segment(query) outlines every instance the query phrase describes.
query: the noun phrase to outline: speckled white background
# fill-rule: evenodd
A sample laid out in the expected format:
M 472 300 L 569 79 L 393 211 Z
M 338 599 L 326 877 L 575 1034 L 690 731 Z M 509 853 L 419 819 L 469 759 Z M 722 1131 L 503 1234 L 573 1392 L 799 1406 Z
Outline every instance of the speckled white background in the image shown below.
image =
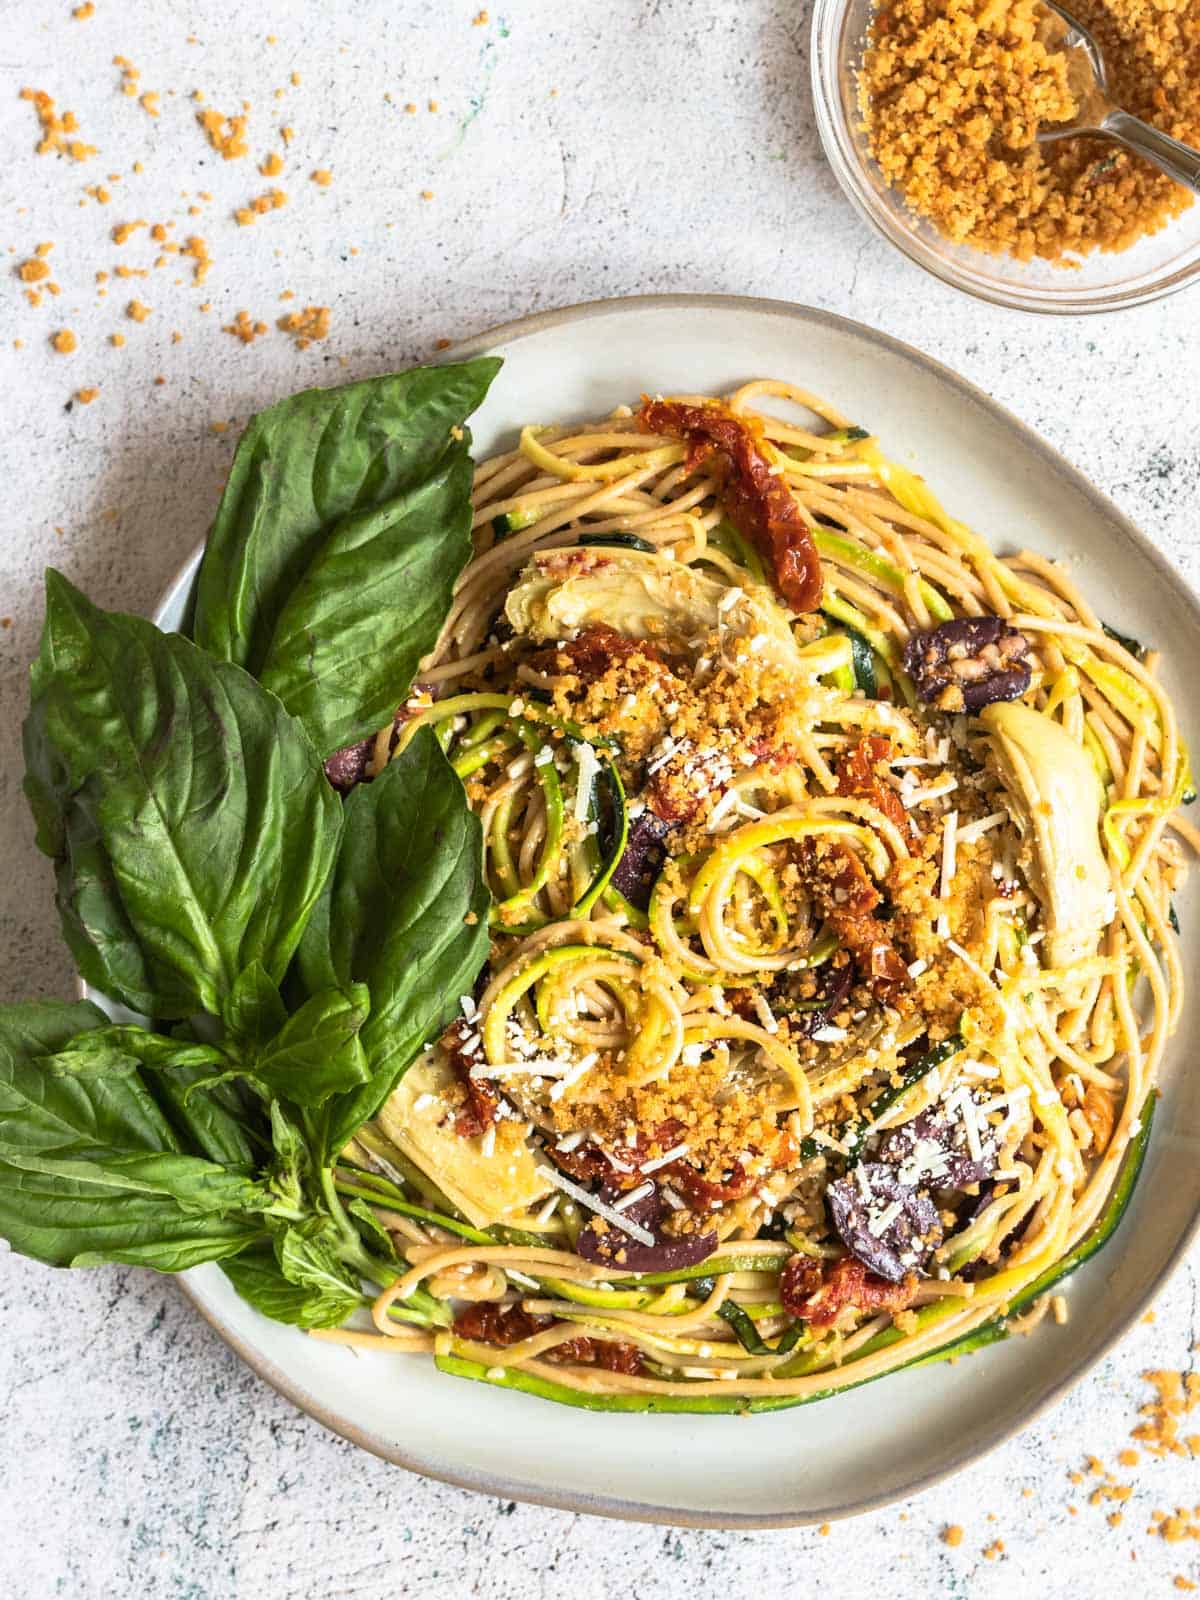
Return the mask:
M 10 255 L 0 282 L 0 391 L 5 441 L 0 530 L 0 784 L 4 853 L 0 884 L 1 998 L 68 993 L 71 980 L 19 788 L 18 730 L 40 615 L 40 571 L 53 562 L 104 604 L 146 609 L 207 525 L 235 438 L 211 429 L 298 387 L 403 366 L 451 339 L 532 310 L 619 293 L 688 290 L 785 296 L 852 315 L 917 344 L 973 379 L 1043 433 L 1122 505 L 1194 580 L 1200 573 L 1200 443 L 1193 424 L 1200 369 L 1200 300 L 1185 297 L 1103 320 L 1041 321 L 973 303 L 919 275 L 858 223 L 821 160 L 808 95 L 807 7 L 769 0 L 512 0 L 477 27 L 472 0 L 346 0 L 338 7 L 274 0 L 250 7 L 227 0 L 97 0 L 93 18 L 73 21 L 70 0 L 0 0 L 0 243 Z M 1200 1501 L 1200 1466 L 1179 1457 L 1117 1472 L 1135 1490 L 1117 1529 L 1067 1476 L 1092 1451 L 1112 1466 L 1145 1397 L 1144 1368 L 1188 1366 L 1195 1341 L 1195 1262 L 1181 1270 L 1156 1310 L 1060 1408 L 989 1459 L 908 1504 L 831 1529 L 748 1535 L 616 1525 L 478 1497 L 417 1479 L 357 1452 L 278 1400 L 201 1324 L 169 1282 L 129 1270 L 57 1275 L 6 1257 L 0 1265 L 0 1586 L 15 1599 L 131 1595 L 142 1600 L 277 1596 L 559 1597 L 830 1594 L 1099 1597 L 1124 1584 L 1167 1595 L 1177 1574 L 1200 1582 L 1200 1550 L 1147 1537 L 1149 1512 Z M 220 330 L 241 308 L 273 325 L 283 292 L 333 309 L 330 338 L 300 354 L 275 328 L 248 349 Z M 18 92 L 26 84 L 51 92 L 100 152 L 86 166 L 35 153 L 36 119 Z M 215 263 L 202 288 L 173 260 L 159 270 L 145 230 L 119 249 L 110 228 L 140 218 L 204 235 Z M 205 145 L 186 97 L 198 88 L 224 113 L 249 100 L 251 158 L 224 162 Z M 46 239 L 60 296 L 29 307 L 14 267 Z M 162 98 L 157 120 L 118 92 L 118 52 Z M 230 212 L 277 182 L 289 204 L 241 229 Z M 254 170 L 285 122 L 296 129 L 283 176 L 268 181 Z M 119 262 L 150 269 L 146 280 L 94 282 Z M 62 326 L 78 334 L 76 354 L 53 354 L 47 336 Z M 83 191 L 117 172 L 106 207 Z M 141 325 L 123 314 L 133 296 L 153 308 Z M 965 1528 L 957 1550 L 938 1542 L 947 1522 Z M 99 385 L 92 405 L 69 404 L 76 388 Z M 307 178 L 319 166 L 334 173 L 325 190 Z

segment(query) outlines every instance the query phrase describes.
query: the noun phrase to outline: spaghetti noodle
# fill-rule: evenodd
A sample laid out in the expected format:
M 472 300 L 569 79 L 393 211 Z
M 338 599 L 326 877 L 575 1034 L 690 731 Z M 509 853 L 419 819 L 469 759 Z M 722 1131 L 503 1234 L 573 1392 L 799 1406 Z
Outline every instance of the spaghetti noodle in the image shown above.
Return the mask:
M 1164 1044 L 1178 1017 L 1183 986 L 1171 903 L 1196 833 L 1177 813 L 1189 790 L 1187 759 L 1156 655 L 1112 634 L 1060 566 L 1029 552 L 1001 558 L 835 408 L 787 382 L 755 381 L 724 398 L 648 402 L 585 426 L 525 427 L 515 449 L 480 464 L 475 477 L 475 553 L 414 693 L 373 743 L 366 778 L 432 726 L 481 821 L 492 906 L 490 958 L 475 995 L 342 1156 L 338 1187 L 373 1206 L 403 1262 L 361 1342 L 432 1351 L 442 1369 L 577 1404 L 620 1409 L 764 1409 L 819 1397 L 933 1355 L 986 1343 L 1111 1233 L 1137 1173 Z

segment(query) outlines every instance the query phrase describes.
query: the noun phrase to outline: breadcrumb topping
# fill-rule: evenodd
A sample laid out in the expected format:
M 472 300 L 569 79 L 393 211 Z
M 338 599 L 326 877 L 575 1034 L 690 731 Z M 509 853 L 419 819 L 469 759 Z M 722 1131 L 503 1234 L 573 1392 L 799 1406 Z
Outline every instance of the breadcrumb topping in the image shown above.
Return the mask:
M 952 241 L 1026 260 L 1122 250 L 1161 227 L 1192 203 L 1189 193 L 1136 156 L 1100 140 L 1076 138 L 1038 145 L 1039 127 L 1074 120 L 1080 107 L 1060 43 L 1061 25 L 1034 0 L 893 0 L 876 11 L 859 87 L 861 108 L 872 153 L 886 179 L 916 212 Z M 1200 31 L 1195 0 L 1075 0 L 1074 11 L 1096 37 L 1109 67 L 1111 97 L 1117 104 L 1188 143 L 1200 141 Z

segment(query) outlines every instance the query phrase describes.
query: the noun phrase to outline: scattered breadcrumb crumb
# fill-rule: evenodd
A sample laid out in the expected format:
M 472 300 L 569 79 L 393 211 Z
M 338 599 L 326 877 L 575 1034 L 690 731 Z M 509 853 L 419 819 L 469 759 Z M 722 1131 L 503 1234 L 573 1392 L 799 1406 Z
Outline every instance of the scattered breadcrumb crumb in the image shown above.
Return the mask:
M 1197 1587 L 1196 1583 L 1190 1580 L 1185 1576 L 1180 1574 L 1175 1576 L 1173 1580 L 1174 1587 L 1179 1590 L 1188 1591 L 1195 1591 Z
M 138 300 L 134 299 L 129 302 L 126 308 L 127 315 L 132 319 L 140 323 L 144 322 L 151 314 L 151 308 Z
M 432 190 L 426 189 L 421 191 L 421 199 L 428 201 L 434 199 L 434 194 Z
M 105 205 L 110 203 L 111 197 L 110 191 L 102 185 L 97 184 L 89 187 L 84 191 L 91 196 L 100 204 Z
M 1147 1370 L 1141 1375 L 1155 1390 L 1156 1398 L 1140 1407 L 1139 1414 L 1146 1419 L 1131 1431 L 1131 1437 L 1140 1441 L 1148 1453 L 1155 1456 L 1194 1454 L 1189 1442 L 1179 1438 L 1179 1419 L 1190 1412 L 1200 1401 L 1200 1373 L 1163 1370 Z
M 142 108 L 149 116 L 157 118 L 160 114 L 160 95 L 158 91 L 147 91 L 140 96 L 139 103 Z
M 964 1537 L 964 1529 L 959 1525 L 953 1524 L 943 1527 L 940 1534 L 941 1542 L 952 1548 L 956 1548 L 962 1544 Z
M 280 135 L 286 145 L 291 145 L 295 136 L 295 131 L 293 127 L 289 125 L 285 125 L 280 128 Z
M 84 405 L 89 405 L 98 397 L 100 390 L 98 386 L 93 387 L 83 388 L 76 391 L 74 399 Z
M 84 0 L 84 3 L 78 5 L 73 8 L 71 14 L 74 19 L 79 20 L 86 20 L 92 17 L 95 12 L 95 6 L 92 0 Z
M 59 117 L 54 99 L 44 91 L 25 87 L 20 92 L 21 99 L 32 102 L 42 130 L 42 138 L 35 147 L 37 154 L 61 153 L 76 161 L 85 161 L 97 153 L 96 147 L 70 136 L 78 133 L 78 120 L 74 112 L 66 111 Z
M 982 1553 L 985 1559 L 992 1560 L 997 1559 L 1004 1554 L 1005 1547 L 1002 1539 L 996 1539 L 993 1543 L 983 1549 Z
M 246 226 L 256 221 L 258 217 L 271 211 L 280 209 L 286 205 L 288 198 L 285 192 L 277 187 L 252 199 L 247 206 L 235 209 L 234 216 L 240 226 Z
M 120 348 L 124 346 L 126 342 L 125 335 L 119 332 L 115 332 L 109 335 L 109 342 L 113 347 Z
M 119 245 L 125 244 L 136 230 L 147 227 L 147 223 L 143 218 L 122 223 L 113 227 L 111 234 L 113 242 Z
M 186 238 L 181 254 L 191 258 L 194 264 L 193 271 L 193 281 L 198 284 L 205 281 L 212 263 L 212 259 L 208 252 L 208 247 L 204 237 L 193 235 Z
M 418 105 L 414 102 L 407 102 L 404 109 L 407 114 L 416 114 L 418 110 Z
M 819 1528 L 818 1531 L 821 1536 L 828 1536 L 831 1531 L 831 1525 L 828 1523 L 822 1523 Z
M 311 180 L 320 186 L 327 187 L 332 184 L 333 178 L 332 172 L 328 169 L 320 168 L 314 170 L 311 174 Z
M 300 86 L 301 82 L 301 74 L 297 71 L 293 71 L 290 75 L 290 81 L 293 86 Z
M 18 277 L 25 283 L 32 283 L 41 281 L 49 277 L 50 269 L 44 260 L 35 256 L 19 264 L 16 269 Z
M 281 155 L 277 152 L 269 152 L 264 158 L 258 169 L 263 175 L 273 177 L 278 175 L 282 172 L 284 164 Z
M 112 59 L 113 64 L 119 68 L 121 73 L 120 90 L 126 96 L 132 98 L 138 94 L 138 86 L 137 81 L 140 75 L 140 70 L 136 67 L 123 55 L 117 54 Z
M 472 20 L 472 26 L 485 26 L 489 21 L 489 12 L 485 9 L 481 9 Z
M 51 337 L 50 341 L 55 351 L 61 354 L 70 354 L 76 350 L 78 342 L 76 336 L 71 329 L 63 329 L 55 332 Z
M 439 110 L 439 102 L 433 98 L 428 101 L 428 111 L 431 113 L 437 113 Z
M 232 323 L 224 326 L 223 330 L 239 339 L 244 344 L 251 344 L 255 338 L 268 332 L 268 325 L 261 321 L 255 322 L 244 308 L 237 313 Z
M 243 114 L 236 114 L 226 118 L 213 108 L 196 112 L 196 119 L 204 131 L 211 147 L 227 161 L 245 156 L 249 151 L 246 133 L 248 118 Z
M 294 337 L 298 349 L 304 350 L 313 342 L 327 337 L 330 329 L 331 312 L 329 307 L 307 306 L 302 310 L 289 313 L 278 319 L 277 326 Z

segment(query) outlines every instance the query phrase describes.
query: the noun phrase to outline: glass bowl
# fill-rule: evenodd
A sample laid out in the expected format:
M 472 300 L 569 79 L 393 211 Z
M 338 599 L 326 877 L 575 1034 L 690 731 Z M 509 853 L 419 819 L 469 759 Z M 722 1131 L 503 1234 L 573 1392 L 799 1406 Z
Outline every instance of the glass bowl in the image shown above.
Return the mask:
M 909 210 L 898 193 L 887 187 L 867 148 L 857 103 L 858 74 L 874 0 L 814 0 L 811 56 L 813 91 L 817 124 L 827 158 L 848 197 L 877 230 L 910 259 L 948 284 L 991 302 L 1028 311 L 1063 314 L 1099 313 L 1148 302 L 1176 291 L 1200 276 L 1200 203 L 1119 254 L 1094 252 L 1070 269 L 1041 261 L 1025 262 L 951 243 Z

